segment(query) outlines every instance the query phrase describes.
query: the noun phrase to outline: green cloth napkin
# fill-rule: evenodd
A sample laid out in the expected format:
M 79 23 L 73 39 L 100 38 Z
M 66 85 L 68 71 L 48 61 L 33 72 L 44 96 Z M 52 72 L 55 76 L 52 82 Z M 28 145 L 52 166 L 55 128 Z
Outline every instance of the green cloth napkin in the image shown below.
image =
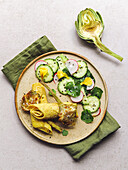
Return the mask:
M 4 65 L 2 71 L 8 79 L 12 85 L 14 89 L 15 89 L 17 81 L 21 73 L 26 66 L 27 64 L 40 55 L 46 53 L 46 52 L 55 51 L 56 49 L 50 41 L 45 35 L 37 40 L 32 44 L 15 57 L 10 61 L 6 64 Z M 107 136 L 112 133 L 116 131 L 120 126 L 114 118 L 107 112 L 102 122 L 98 128 L 96 129 L 94 133 L 93 133 L 88 137 L 83 140 L 76 143 L 64 146 L 63 146 L 73 158 L 73 159 L 77 160 L 87 152 L 93 146 L 98 143 L 102 140 Z
M 12 85 L 14 89 L 15 89 L 18 79 L 24 68 L 34 59 L 40 55 L 51 51 L 55 51 L 56 49 L 51 42 L 45 35 L 37 40 L 24 50 L 15 57 L 10 61 L 6 64 L 4 65 L 2 70 L 3 72 L 6 76 Z

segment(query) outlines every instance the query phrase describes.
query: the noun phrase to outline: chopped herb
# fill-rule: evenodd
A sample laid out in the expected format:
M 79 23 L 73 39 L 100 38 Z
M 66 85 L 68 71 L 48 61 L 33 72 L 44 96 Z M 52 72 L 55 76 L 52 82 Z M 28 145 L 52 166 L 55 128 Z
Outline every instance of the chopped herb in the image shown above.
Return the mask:
M 67 136 L 68 135 L 68 131 L 64 129 L 62 132 L 62 134 L 63 136 Z

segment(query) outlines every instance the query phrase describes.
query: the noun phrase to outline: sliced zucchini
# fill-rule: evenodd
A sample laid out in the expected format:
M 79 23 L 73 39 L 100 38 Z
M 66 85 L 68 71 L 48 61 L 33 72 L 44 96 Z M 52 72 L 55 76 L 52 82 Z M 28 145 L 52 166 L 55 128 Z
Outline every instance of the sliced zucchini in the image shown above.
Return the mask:
M 85 61 L 80 60 L 76 61 L 78 62 L 79 67 L 77 72 L 72 75 L 77 78 L 83 78 L 81 77 L 85 76 L 85 74 L 86 74 L 88 69 L 87 64 Z
M 69 82 L 73 82 L 74 84 L 74 80 L 70 77 L 71 78 L 65 78 L 61 80 L 58 84 L 58 89 L 61 94 L 67 94 L 66 88 L 65 87 L 68 81 Z
M 48 73 L 44 76 L 43 81 L 47 83 L 47 82 L 51 82 L 53 79 L 53 71 L 50 66 L 49 66 L 46 64 L 42 64 L 38 66 L 35 73 L 36 73 L 36 77 L 40 80 L 41 80 L 40 69 L 41 68 L 47 68 L 48 69 Z
M 56 73 L 59 67 L 58 62 L 57 63 L 55 59 L 47 58 L 49 59 L 45 59 L 45 60 L 52 69 L 54 73 Z
M 83 107 L 85 111 L 86 109 L 91 111 L 91 113 L 96 112 L 100 106 L 100 101 L 98 97 L 94 96 L 89 96 L 88 98 L 87 96 L 87 101 L 85 101 L 85 105 L 84 103 Z
M 65 68 L 66 68 L 66 66 L 64 62 L 62 60 L 60 56 L 59 55 L 56 59 L 57 64 L 58 62 L 59 68 L 57 69 L 62 70 Z

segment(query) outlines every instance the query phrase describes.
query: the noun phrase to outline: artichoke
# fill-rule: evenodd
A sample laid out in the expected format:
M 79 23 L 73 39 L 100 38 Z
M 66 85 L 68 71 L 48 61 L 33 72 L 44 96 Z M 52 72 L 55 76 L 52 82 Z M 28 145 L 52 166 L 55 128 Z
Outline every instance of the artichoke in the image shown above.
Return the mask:
M 83 10 L 78 14 L 77 21 L 75 21 L 75 26 L 78 34 L 80 38 L 84 39 L 85 40 L 90 43 L 94 43 L 100 50 L 110 55 L 115 57 L 116 58 L 120 61 L 124 60 L 123 59 L 122 57 L 116 54 L 107 48 L 101 41 L 101 39 L 102 33 L 104 29 L 104 24 L 101 15 L 100 16 L 99 12 L 95 12 L 94 10 L 90 8 L 85 8 L 87 9 Z

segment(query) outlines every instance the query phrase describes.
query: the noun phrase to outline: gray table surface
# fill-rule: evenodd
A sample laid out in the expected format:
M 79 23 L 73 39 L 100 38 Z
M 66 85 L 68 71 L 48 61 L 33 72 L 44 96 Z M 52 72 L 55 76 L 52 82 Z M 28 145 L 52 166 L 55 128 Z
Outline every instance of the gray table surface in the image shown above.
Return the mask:
M 101 73 L 107 84 L 109 96 L 108 110 L 121 126 L 121 127 L 118 131 L 107 138 L 88 152 L 79 162 L 75 162 L 67 152 L 63 149 L 50 146 L 38 140 L 28 133 L 28 132 L 22 125 L 19 120 L 15 110 L 14 99 L 14 92 L 11 86 L 1 71 L 0 74 L 0 95 L 1 93 L 0 102 L 0 170 L 36 170 L 45 169 L 49 170 L 53 169 L 62 170 L 73 170 L 83 169 L 92 170 L 96 169 L 101 170 L 123 170 L 128 169 L 128 112 L 127 114 L 128 106 L 128 92 L 127 88 L 128 84 L 128 61 L 127 57 L 128 53 L 128 1 L 124 0 L 120 1 L 110 0 L 105 1 L 101 0 L 53 0 L 0 0 L 0 68 L 16 55 L 38 38 L 46 34 L 58 50 L 66 50 L 75 52 L 85 56 L 91 60 Z M 100 12 L 102 15 L 105 25 L 104 34 L 103 32 L 102 42 L 112 50 L 121 55 L 124 59 L 122 63 L 107 54 L 101 53 L 98 49 L 91 47 L 77 36 L 74 24 L 78 13 L 87 7 L 90 7 Z

